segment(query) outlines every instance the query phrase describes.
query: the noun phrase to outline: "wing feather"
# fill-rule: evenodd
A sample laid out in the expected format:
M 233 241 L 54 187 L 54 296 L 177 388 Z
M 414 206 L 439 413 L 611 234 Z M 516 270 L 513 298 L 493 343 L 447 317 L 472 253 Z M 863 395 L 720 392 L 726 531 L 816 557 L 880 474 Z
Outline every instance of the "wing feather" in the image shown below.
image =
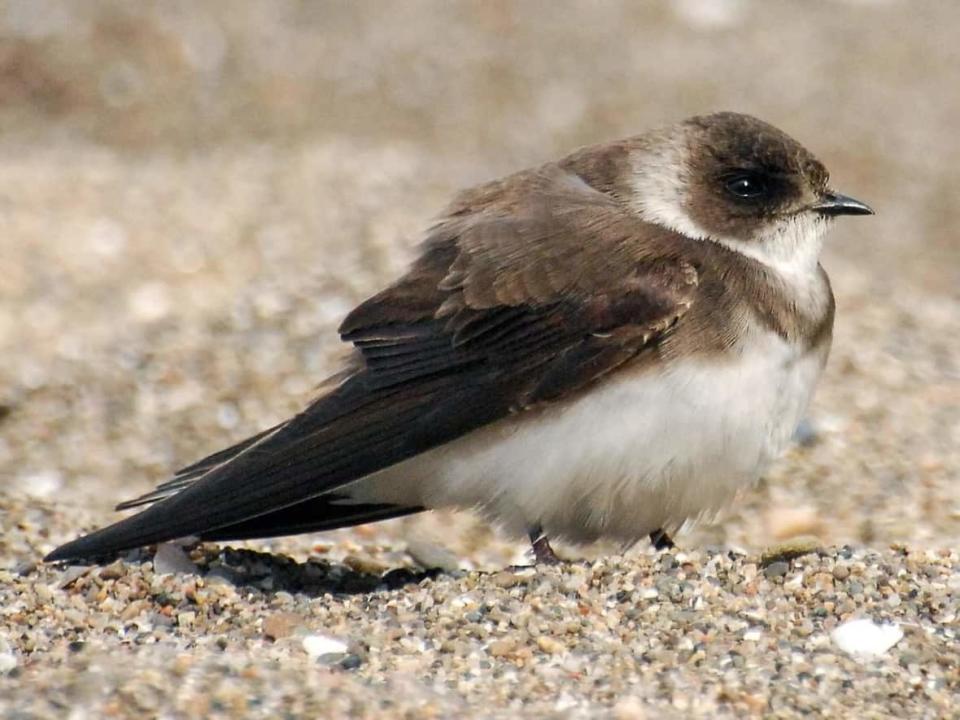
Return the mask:
M 183 536 L 232 537 L 350 524 L 359 518 L 412 512 L 418 508 L 372 506 L 368 514 L 344 510 L 339 518 L 326 498 L 346 484 L 531 406 L 568 397 L 617 369 L 663 338 L 691 305 L 697 284 L 697 271 L 670 251 L 670 232 L 646 224 L 612 198 L 589 187 L 579 177 L 552 165 L 523 177 L 526 196 L 522 205 L 507 200 L 509 185 L 504 185 L 480 207 L 469 211 L 455 205 L 446 219 L 429 233 L 422 256 L 398 282 L 354 309 L 339 328 L 343 339 L 356 347 L 361 361 L 347 378 L 290 420 L 190 466 L 155 491 L 122 507 L 155 502 L 140 513 L 55 550 L 50 560 L 97 555 Z M 322 508 L 312 525 L 308 510 Z

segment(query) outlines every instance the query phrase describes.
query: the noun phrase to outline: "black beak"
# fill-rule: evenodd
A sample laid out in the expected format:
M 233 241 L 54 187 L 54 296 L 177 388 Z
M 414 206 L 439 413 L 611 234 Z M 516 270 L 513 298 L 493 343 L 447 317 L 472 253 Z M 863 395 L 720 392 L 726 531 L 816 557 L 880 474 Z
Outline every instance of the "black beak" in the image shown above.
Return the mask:
M 831 216 L 840 215 L 871 215 L 875 213 L 869 206 L 853 198 L 832 191 L 828 191 L 823 194 L 820 200 L 812 205 L 811 209 L 823 215 Z

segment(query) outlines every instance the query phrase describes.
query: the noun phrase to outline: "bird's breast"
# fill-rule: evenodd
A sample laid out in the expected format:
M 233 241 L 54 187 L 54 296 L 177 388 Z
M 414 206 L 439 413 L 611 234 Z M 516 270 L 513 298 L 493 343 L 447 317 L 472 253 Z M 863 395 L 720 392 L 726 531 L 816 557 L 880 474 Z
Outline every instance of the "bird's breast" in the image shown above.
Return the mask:
M 548 534 L 585 542 L 605 535 L 625 540 L 640 538 L 658 527 L 675 528 L 685 521 L 720 508 L 737 489 L 756 480 L 767 464 L 784 450 L 803 415 L 824 362 L 826 348 L 804 353 L 774 334 L 764 332 L 724 356 L 683 358 L 664 365 L 622 371 L 574 400 L 504 420 L 360 481 L 352 492 L 361 499 L 440 507 L 477 507 L 517 533 L 539 523 Z

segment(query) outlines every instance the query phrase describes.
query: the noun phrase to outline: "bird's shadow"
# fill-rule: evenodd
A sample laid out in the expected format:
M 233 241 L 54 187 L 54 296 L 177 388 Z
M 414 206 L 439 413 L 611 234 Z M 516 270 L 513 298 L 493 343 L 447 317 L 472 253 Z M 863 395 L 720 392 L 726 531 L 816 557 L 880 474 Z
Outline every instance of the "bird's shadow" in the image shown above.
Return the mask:
M 346 596 L 394 590 L 443 575 L 450 577 L 461 575 L 463 571 L 447 571 L 439 568 L 427 569 L 397 567 L 382 571 L 357 569 L 344 564 L 312 557 L 302 562 L 288 556 L 225 546 L 201 545 L 189 552 L 189 560 L 195 568 L 192 572 L 204 579 L 207 584 L 222 582 L 240 588 L 254 590 L 269 594 L 284 592 L 318 597 L 328 594 Z M 153 554 L 145 550 L 139 550 L 126 556 L 123 560 L 133 563 L 155 561 L 154 570 L 159 571 Z

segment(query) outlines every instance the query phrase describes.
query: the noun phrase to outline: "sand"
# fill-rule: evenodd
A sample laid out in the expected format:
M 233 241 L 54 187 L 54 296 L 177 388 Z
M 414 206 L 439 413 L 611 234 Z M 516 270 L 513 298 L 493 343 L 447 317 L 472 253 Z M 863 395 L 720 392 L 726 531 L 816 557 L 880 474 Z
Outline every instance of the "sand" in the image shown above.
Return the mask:
M 7 717 L 451 717 L 591 717 L 952 717 L 959 705 L 960 375 L 960 148 L 954 31 L 960 12 L 948 3 L 824 3 L 813 7 L 766 3 L 332 3 L 78 4 L 10 2 L 0 12 L 0 517 L 0 715 Z M 346 531 L 271 541 L 130 554 L 113 566 L 74 569 L 36 565 L 53 546 L 113 519 L 112 504 L 152 488 L 176 468 L 302 408 L 343 351 L 334 330 L 346 310 L 402 270 L 429 219 L 459 187 L 694 113 L 720 109 L 749 111 L 790 131 L 829 165 L 836 188 L 872 204 L 878 214 L 837 223 L 823 257 L 839 302 L 833 353 L 803 432 L 785 458 L 723 515 L 679 535 L 677 550 L 559 547 L 570 565 L 533 571 L 508 569 L 529 561 L 525 546 L 466 515 L 427 515 Z M 855 619 L 870 619 L 903 637 L 869 658 L 847 652 L 833 631 Z M 799 558 L 765 557 L 765 550 L 796 537 L 813 537 Z

